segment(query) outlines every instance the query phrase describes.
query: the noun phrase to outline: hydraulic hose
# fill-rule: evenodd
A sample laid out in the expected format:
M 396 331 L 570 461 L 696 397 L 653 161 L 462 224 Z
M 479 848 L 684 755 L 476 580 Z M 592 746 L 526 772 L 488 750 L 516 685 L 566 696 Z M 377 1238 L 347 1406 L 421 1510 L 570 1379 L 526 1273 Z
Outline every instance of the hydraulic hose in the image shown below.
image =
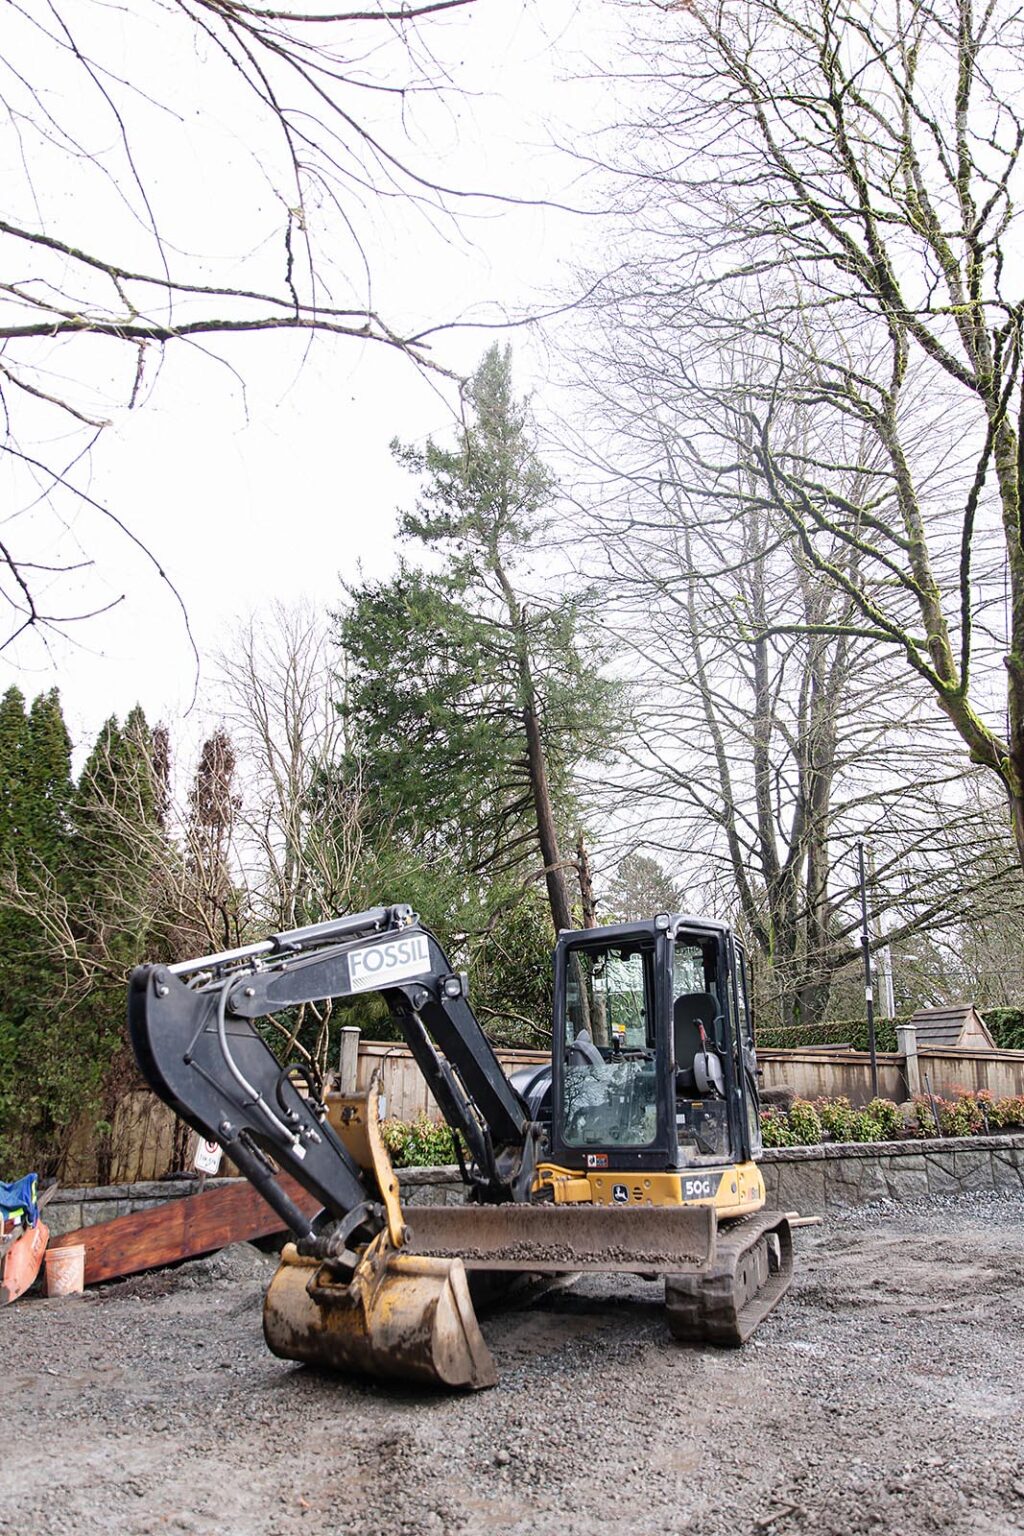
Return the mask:
M 298 1133 L 289 1128 L 277 1115 L 255 1087 L 244 1076 L 231 1054 L 227 1040 L 225 1022 L 229 991 L 229 984 L 225 983 L 220 992 L 217 1005 L 217 1025 L 218 1041 L 224 1061 L 232 1077 L 248 1098 L 244 1107 L 254 1105 L 260 1109 L 273 1128 L 290 1143 L 295 1156 L 301 1160 L 306 1156 L 306 1150 Z

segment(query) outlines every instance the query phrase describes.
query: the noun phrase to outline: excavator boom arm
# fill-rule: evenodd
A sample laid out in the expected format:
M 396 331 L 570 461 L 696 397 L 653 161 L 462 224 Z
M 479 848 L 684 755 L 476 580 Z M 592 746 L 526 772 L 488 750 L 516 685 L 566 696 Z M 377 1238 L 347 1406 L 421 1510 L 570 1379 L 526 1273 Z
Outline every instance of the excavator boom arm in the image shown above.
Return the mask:
M 325 1108 L 296 1087 L 294 1066 L 280 1063 L 253 1024 L 258 1018 L 303 1004 L 375 993 L 383 995 L 447 1121 L 468 1147 L 474 1197 L 491 1202 L 526 1198 L 533 1171 L 531 1124 L 524 1104 L 507 1079 L 466 998 L 466 978 L 454 972 L 433 935 L 419 926 L 410 908 L 394 905 L 279 934 L 262 943 L 172 966 L 144 965 L 132 972 L 129 996 L 129 1030 L 139 1066 L 156 1093 L 203 1136 L 218 1141 L 300 1240 L 316 1239 L 310 1224 L 281 1187 L 270 1159 L 318 1198 L 333 1219 L 360 1220 L 364 1237 L 371 1235 L 384 1223 L 377 1195 L 327 1121 Z

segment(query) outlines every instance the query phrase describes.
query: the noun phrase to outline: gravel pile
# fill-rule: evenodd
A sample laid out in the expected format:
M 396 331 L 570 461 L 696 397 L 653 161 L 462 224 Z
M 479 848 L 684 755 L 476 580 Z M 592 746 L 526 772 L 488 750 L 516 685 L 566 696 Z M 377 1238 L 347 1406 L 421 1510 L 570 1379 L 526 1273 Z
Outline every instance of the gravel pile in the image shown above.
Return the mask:
M 501 1373 L 495 1390 L 463 1397 L 343 1380 L 273 1359 L 263 1347 L 258 1310 L 272 1261 L 245 1246 L 158 1278 L 165 1288 L 145 1295 L 138 1281 L 62 1301 L 25 1301 L 1 1313 L 8 1457 L 0 1530 L 21 1536 L 186 1532 L 193 1536 L 290 1536 L 299 1532 L 349 1536 L 439 1533 L 452 1536 L 587 1536 L 612 1529 L 630 1536 L 769 1536 L 773 1533 L 1024 1536 L 1024 1320 L 1024 1201 L 981 1195 L 874 1206 L 797 1232 L 796 1284 L 781 1306 L 741 1352 L 675 1345 L 666 1333 L 661 1286 L 625 1276 L 589 1277 L 526 1308 L 488 1315 L 482 1324 Z

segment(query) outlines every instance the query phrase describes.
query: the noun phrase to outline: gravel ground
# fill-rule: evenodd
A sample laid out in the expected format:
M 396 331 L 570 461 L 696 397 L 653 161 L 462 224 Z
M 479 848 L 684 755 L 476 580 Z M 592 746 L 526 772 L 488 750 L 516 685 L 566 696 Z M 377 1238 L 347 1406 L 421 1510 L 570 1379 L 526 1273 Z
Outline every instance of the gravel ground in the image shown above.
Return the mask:
M 258 1307 L 273 1262 L 249 1247 L 65 1300 L 25 1300 L 0 1313 L 6 1458 L 0 1508 L 0 1531 L 19 1536 L 185 1532 L 199 1536 L 291 1536 L 314 1531 L 349 1536 L 446 1533 L 552 1536 L 612 1529 L 634 1536 L 670 1532 L 695 1536 L 943 1532 L 982 1536 L 1024 1533 L 1024 1416 L 1024 1201 L 980 1195 L 875 1207 L 798 1231 L 795 1287 L 745 1350 L 727 1352 L 676 1345 L 668 1337 L 655 1286 L 629 1277 L 586 1278 L 575 1289 L 483 1322 L 501 1374 L 497 1389 L 462 1397 L 345 1381 L 273 1359 L 263 1346 Z

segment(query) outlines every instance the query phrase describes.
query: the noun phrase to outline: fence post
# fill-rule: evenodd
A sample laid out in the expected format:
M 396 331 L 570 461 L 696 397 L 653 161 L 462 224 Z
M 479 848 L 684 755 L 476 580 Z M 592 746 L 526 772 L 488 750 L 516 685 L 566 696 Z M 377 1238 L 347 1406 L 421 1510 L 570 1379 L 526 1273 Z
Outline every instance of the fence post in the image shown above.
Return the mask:
M 911 1099 L 922 1092 L 920 1069 L 916 1038 L 916 1028 L 912 1023 L 897 1024 L 897 1052 L 904 1057 L 904 1072 L 908 1095 Z
M 354 1026 L 343 1026 L 340 1033 L 339 1078 L 339 1089 L 342 1094 L 353 1095 L 358 1091 L 358 1064 L 360 1029 Z

